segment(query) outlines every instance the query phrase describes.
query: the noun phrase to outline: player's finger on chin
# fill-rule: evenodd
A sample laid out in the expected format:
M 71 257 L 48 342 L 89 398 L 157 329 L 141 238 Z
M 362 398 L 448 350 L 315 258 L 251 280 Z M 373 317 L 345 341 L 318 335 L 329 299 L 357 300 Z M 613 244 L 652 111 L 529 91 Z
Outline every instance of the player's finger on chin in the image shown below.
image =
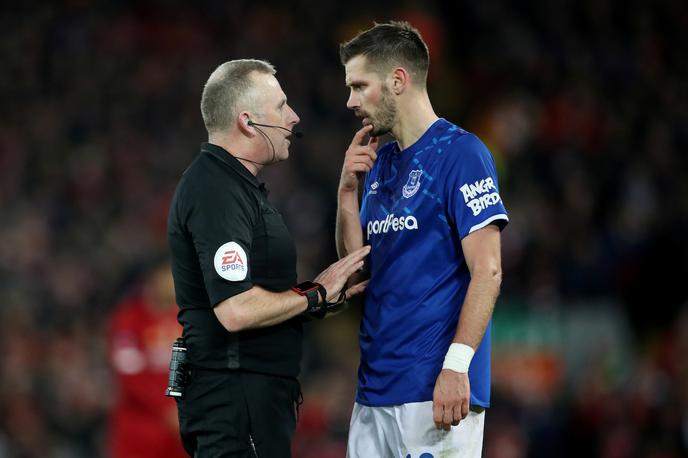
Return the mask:
M 369 125 L 365 125 L 367 126 L 364 126 L 356 132 L 352 140 L 352 145 L 361 145 L 363 142 L 365 136 L 368 132 L 373 127 Z

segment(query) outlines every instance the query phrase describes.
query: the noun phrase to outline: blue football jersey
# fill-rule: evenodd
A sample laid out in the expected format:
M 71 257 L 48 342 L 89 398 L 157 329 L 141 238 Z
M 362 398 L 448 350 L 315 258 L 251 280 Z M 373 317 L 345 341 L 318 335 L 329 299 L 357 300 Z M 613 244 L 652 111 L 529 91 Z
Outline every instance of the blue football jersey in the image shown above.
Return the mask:
M 385 406 L 432 400 L 434 385 L 456 331 L 459 316 L 470 278 L 461 245 L 461 238 L 493 222 L 503 228 L 509 220 L 500 196 L 494 161 L 489 151 L 476 136 L 440 118 L 411 146 L 401 152 L 396 142 L 388 143 L 378 151 L 378 157 L 366 178 L 360 216 L 365 242 L 372 246 L 369 258 L 370 282 L 367 288 L 359 336 L 361 355 L 358 377 L 357 402 L 369 406 Z M 488 407 L 490 396 L 490 325 L 473 359 L 469 371 L 472 404 Z

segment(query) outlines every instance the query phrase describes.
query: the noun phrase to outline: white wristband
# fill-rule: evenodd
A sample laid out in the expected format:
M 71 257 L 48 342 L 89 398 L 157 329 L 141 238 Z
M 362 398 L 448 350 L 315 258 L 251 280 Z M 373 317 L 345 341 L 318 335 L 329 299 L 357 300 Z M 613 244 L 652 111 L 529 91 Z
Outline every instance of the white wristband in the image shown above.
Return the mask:
M 470 346 L 458 343 L 452 343 L 449 348 L 445 357 L 442 369 L 449 369 L 459 373 L 467 373 L 473 356 L 475 352 Z

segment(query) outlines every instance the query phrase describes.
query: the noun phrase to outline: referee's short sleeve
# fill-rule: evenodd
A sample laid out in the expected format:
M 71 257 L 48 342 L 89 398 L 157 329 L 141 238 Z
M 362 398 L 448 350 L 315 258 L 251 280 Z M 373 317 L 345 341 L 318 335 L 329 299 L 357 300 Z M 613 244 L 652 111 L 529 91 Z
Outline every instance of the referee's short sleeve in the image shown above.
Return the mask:
M 250 263 L 248 256 L 251 252 L 253 229 L 258 213 L 252 202 L 251 197 L 235 190 L 222 193 L 201 193 L 197 198 L 189 209 L 187 226 L 191 234 L 202 272 L 210 303 L 214 306 L 228 298 L 248 290 L 252 287 Z

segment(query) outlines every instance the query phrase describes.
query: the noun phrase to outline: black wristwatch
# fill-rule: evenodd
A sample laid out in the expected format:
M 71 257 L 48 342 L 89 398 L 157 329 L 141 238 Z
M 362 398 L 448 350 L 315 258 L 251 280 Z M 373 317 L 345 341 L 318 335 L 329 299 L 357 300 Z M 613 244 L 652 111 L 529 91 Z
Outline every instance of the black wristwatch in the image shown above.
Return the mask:
M 307 297 L 308 303 L 307 309 L 304 313 L 312 318 L 321 319 L 325 317 L 330 312 L 337 312 L 341 311 L 341 306 L 346 307 L 346 284 L 342 289 L 339 294 L 337 301 L 332 303 L 327 301 L 327 292 L 323 285 L 316 282 L 307 281 L 290 288 L 299 294 Z M 319 291 L 322 301 L 317 297 Z
M 310 281 L 305 281 L 294 286 L 290 289 L 302 296 L 306 296 L 308 303 L 307 312 L 315 312 L 319 311 L 321 307 L 320 303 L 319 292 L 322 293 L 323 304 L 326 300 L 326 295 L 324 287 L 318 283 Z

